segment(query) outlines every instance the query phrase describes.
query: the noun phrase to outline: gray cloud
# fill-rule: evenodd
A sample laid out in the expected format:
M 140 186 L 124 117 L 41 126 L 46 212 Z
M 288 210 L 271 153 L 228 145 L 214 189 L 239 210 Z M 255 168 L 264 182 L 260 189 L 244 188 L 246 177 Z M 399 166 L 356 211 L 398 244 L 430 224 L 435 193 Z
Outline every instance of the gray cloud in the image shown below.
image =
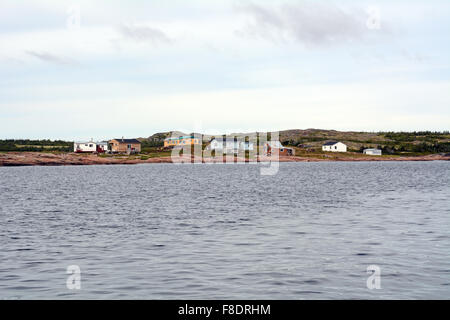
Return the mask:
M 332 4 L 303 1 L 296 5 L 286 5 L 275 7 L 266 7 L 254 4 L 235 7 L 237 11 L 248 16 L 251 22 L 247 25 L 245 29 L 238 31 L 238 35 L 257 37 L 277 42 L 281 42 L 294 41 L 313 46 L 345 43 L 363 40 L 368 34 L 378 32 L 368 28 L 366 24 L 368 17 L 368 13 L 362 9 L 355 9 L 347 10 Z
M 77 64 L 74 60 L 64 57 L 54 55 L 47 52 L 39 52 L 28 50 L 29 51 L 25 51 L 25 53 L 38 59 L 42 61 L 61 65 L 72 65 Z
M 168 44 L 173 41 L 162 31 L 158 29 L 150 27 L 144 26 L 128 25 L 124 24 L 119 27 L 119 31 L 123 37 L 139 42 L 150 42 L 154 45 L 161 44 Z

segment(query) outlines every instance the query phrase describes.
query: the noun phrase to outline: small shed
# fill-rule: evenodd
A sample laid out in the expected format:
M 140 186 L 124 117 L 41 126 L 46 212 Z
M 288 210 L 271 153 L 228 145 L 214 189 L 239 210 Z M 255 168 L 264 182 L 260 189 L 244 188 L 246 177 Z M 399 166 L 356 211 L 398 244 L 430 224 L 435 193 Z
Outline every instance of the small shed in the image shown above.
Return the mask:
M 364 149 L 363 152 L 364 154 L 369 155 L 380 155 L 381 157 L 382 153 L 382 150 L 373 148 L 368 148 L 370 149 Z

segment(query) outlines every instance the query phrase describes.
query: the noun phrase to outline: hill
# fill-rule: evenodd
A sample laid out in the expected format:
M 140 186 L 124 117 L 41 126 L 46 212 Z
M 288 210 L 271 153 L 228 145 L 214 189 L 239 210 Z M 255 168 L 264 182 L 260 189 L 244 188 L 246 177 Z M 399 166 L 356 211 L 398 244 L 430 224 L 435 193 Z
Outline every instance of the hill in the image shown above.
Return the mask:
M 292 147 L 301 152 L 306 150 L 312 152 L 320 150 L 323 143 L 327 141 L 340 141 L 347 144 L 349 151 L 358 152 L 365 148 L 373 147 L 382 149 L 385 154 L 417 154 L 446 153 L 450 152 L 450 132 L 446 131 L 442 132 L 423 131 L 409 132 L 366 132 L 344 131 L 317 129 L 293 129 L 279 132 L 279 139 L 283 145 Z M 169 131 L 168 132 L 157 133 L 147 138 L 140 138 L 144 146 L 158 147 L 162 146 L 165 138 L 171 135 Z M 193 133 L 173 132 L 174 136 L 188 135 Z M 209 141 L 213 135 L 203 135 L 203 141 Z M 236 133 L 228 136 L 239 135 L 249 135 L 244 133 Z M 215 136 L 223 136 L 220 134 Z

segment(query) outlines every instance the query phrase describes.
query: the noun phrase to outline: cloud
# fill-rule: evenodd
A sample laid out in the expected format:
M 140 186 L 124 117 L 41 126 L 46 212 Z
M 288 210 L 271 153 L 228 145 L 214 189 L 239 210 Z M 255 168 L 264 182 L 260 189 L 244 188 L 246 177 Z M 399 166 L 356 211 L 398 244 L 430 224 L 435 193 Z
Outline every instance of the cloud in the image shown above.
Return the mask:
M 72 65 L 77 64 L 75 61 L 69 58 L 54 55 L 47 52 L 39 52 L 28 50 L 25 53 L 36 58 L 42 61 L 61 65 Z
M 139 42 L 150 42 L 154 45 L 161 44 L 168 44 L 173 41 L 162 31 L 156 28 L 145 26 L 130 25 L 124 24 L 119 27 L 119 31 L 124 38 L 130 39 Z
M 250 17 L 251 22 L 242 30 L 238 31 L 238 35 L 251 36 L 277 42 L 284 42 L 293 41 L 313 46 L 339 44 L 363 40 L 368 34 L 378 32 L 367 27 L 370 12 L 362 9 L 344 9 L 336 5 L 322 3 L 302 1 L 300 4 L 292 5 L 284 5 L 276 7 L 269 7 L 253 4 L 235 7 L 237 11 Z

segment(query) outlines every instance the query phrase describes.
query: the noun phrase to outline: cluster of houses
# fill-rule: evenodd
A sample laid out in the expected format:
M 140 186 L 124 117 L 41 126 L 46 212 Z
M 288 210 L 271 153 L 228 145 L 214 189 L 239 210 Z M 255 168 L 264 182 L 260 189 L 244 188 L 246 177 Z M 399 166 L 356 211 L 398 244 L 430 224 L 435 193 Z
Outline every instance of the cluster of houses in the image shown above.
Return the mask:
M 84 142 L 74 142 L 74 152 L 79 153 L 123 153 L 132 154 L 141 152 L 141 142 L 136 139 L 129 139 L 120 138 L 107 141 L 96 142 L 92 141 Z M 245 141 L 238 141 L 236 138 L 220 139 L 213 138 L 205 149 L 213 151 L 219 151 L 224 154 L 236 154 L 242 151 L 254 151 L 254 146 L 253 142 Z M 180 147 L 191 145 L 201 145 L 203 140 L 193 135 L 188 136 L 172 137 L 164 139 L 164 148 Z M 278 154 L 282 156 L 294 156 L 294 149 L 283 146 L 279 141 L 268 141 L 264 143 L 264 155 Z M 347 147 L 343 142 L 331 141 L 322 145 L 322 151 L 331 152 L 347 152 Z M 366 149 L 362 152 L 367 155 L 380 155 L 383 153 L 378 149 Z
M 141 152 L 141 142 L 136 139 L 128 139 L 120 138 L 118 139 L 114 139 L 107 141 L 96 142 L 92 141 L 84 142 L 85 141 L 74 142 L 74 152 L 79 153 L 126 153 L 130 154 L 137 153 Z
M 254 143 L 250 141 L 240 141 L 236 138 L 232 138 L 218 139 L 214 138 L 210 141 L 208 146 L 206 146 L 206 150 L 214 151 L 218 151 L 224 154 L 236 154 L 243 151 L 254 151 Z M 193 136 L 182 136 L 178 137 L 165 138 L 164 142 L 164 147 L 173 147 L 191 145 L 199 145 L 203 142 L 197 137 Z M 280 155 L 294 155 L 294 149 L 285 147 L 278 141 L 269 141 L 264 144 L 264 155 L 270 155 L 276 152 Z

